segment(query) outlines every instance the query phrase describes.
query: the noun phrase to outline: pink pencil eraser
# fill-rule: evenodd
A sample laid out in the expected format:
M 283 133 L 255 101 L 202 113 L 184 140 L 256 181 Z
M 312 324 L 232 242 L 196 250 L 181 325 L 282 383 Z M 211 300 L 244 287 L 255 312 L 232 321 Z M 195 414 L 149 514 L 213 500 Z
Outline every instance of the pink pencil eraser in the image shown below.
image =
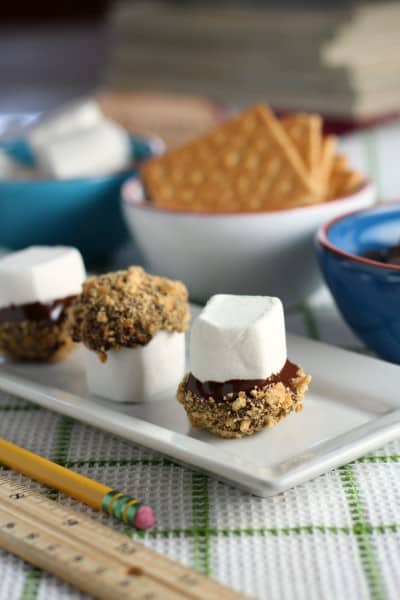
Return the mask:
M 133 524 L 137 529 L 144 530 L 151 528 L 155 522 L 155 518 L 154 513 L 151 507 L 147 506 L 141 506 L 138 510 L 135 516 Z

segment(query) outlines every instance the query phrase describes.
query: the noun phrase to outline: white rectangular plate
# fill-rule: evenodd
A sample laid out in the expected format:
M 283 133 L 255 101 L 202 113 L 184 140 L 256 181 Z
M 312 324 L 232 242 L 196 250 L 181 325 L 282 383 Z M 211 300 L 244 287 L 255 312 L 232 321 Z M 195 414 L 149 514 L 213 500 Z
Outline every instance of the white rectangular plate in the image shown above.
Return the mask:
M 88 395 L 79 349 L 63 363 L 52 365 L 4 363 L 0 366 L 0 389 L 112 433 L 138 444 L 165 454 L 173 459 L 209 473 L 260 496 L 273 495 L 317 476 L 379 447 L 400 435 L 400 416 L 398 391 L 400 378 L 400 367 L 299 337 L 288 336 L 288 354 L 291 360 L 302 365 L 305 371 L 314 377 L 301 413 L 291 415 L 275 427 L 241 440 L 224 440 L 205 432 L 191 429 L 182 406 L 176 400 L 173 391 L 160 400 L 141 404 L 118 404 Z

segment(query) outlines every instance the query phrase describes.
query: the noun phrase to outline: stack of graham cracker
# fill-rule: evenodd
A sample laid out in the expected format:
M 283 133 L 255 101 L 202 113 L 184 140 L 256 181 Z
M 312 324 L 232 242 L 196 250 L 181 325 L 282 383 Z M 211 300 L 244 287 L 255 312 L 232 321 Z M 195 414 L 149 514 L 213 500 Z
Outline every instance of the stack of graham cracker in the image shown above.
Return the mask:
M 241 106 L 263 98 L 279 110 L 306 110 L 344 119 L 368 119 L 400 111 L 400 46 L 399 42 L 400 16 L 400 3 L 393 0 L 319 3 L 301 2 L 268 3 L 264 1 L 254 2 L 204 2 L 192 0 L 181 2 L 147 0 L 133 3 L 128 1 L 117 3 L 110 25 L 114 39 L 106 83 L 114 87 L 176 92 L 202 95 Z
M 224 122 L 197 139 L 149 161 L 142 167 L 141 173 L 150 201 L 163 208 L 206 212 L 271 211 L 315 204 L 349 194 L 362 184 L 363 176 L 349 168 L 346 158 L 336 154 L 336 140 L 334 136 L 323 137 L 321 117 L 315 114 L 293 114 L 279 121 L 267 105 L 259 104 L 237 116 Z

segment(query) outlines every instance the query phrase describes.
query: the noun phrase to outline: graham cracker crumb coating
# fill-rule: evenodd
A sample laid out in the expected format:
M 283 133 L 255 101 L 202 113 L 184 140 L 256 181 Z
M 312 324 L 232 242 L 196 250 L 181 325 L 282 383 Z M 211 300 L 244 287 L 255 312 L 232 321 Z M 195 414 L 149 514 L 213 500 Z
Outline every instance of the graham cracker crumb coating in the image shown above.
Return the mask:
M 55 323 L 50 323 L 46 321 L 25 321 L 9 323 L 4 323 L 0 325 L 0 353 L 9 357 L 21 360 L 31 360 L 57 362 L 62 360 L 73 350 L 75 346 L 69 334 L 67 321 L 65 318 Z
M 296 378 L 291 380 L 290 387 L 286 387 L 282 382 L 274 383 L 261 388 L 256 387 L 248 392 L 241 391 L 237 394 L 226 394 L 220 402 L 211 397 L 203 398 L 195 395 L 187 388 L 188 376 L 187 374 L 177 389 L 177 399 L 184 406 L 193 427 L 208 430 L 221 437 L 228 438 L 240 438 L 251 435 L 263 429 L 270 428 L 291 413 L 302 411 L 304 395 L 308 388 L 311 378 L 299 366 Z
M 114 272 L 88 279 L 83 285 L 82 293 L 76 298 L 71 307 L 70 318 L 70 329 L 73 341 L 82 342 L 90 349 L 103 355 L 109 350 L 118 350 L 122 348 L 133 348 L 139 345 L 146 345 L 161 330 L 172 332 L 184 332 L 188 327 L 190 318 L 187 289 L 183 283 L 162 277 L 149 275 L 140 267 L 131 267 L 127 270 Z

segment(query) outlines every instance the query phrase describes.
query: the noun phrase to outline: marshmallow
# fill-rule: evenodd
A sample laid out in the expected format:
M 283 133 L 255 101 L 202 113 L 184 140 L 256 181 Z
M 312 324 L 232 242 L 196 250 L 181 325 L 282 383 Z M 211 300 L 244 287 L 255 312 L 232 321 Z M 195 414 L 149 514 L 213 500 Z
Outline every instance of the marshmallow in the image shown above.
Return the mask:
M 109 121 L 105 121 L 79 131 L 73 131 L 60 137 L 49 139 L 46 145 L 41 146 L 36 149 L 36 158 L 40 167 L 51 176 L 58 178 L 69 178 L 100 175 L 127 168 L 132 160 L 132 152 L 130 138 L 127 132 L 120 126 Z
M 151 399 L 162 392 L 169 391 L 175 392 L 178 385 L 184 374 L 185 366 L 185 334 L 181 333 L 160 331 L 147 345 L 107 352 L 107 359 L 105 363 L 101 362 L 96 353 L 82 346 L 82 349 L 89 391 L 94 394 L 118 402 L 140 402 Z
M 74 295 L 80 293 L 82 284 L 86 277 L 85 269 L 81 255 L 77 249 L 70 247 L 57 247 L 33 246 L 23 250 L 7 255 L 0 259 L 0 308 L 12 305 L 22 305 L 37 302 L 44 303 Z
M 281 371 L 287 359 L 285 326 L 283 308 L 280 300 L 273 297 L 222 295 L 214 295 L 194 322 L 191 334 L 190 349 L 191 371 L 198 380 L 223 382 L 234 379 L 254 380 L 266 378 Z
M 56 138 L 72 132 L 90 128 L 102 122 L 104 118 L 96 101 L 88 99 L 70 104 L 46 117 L 30 130 L 28 134 L 28 141 L 34 151 L 41 147 L 45 146 L 50 141 Z

